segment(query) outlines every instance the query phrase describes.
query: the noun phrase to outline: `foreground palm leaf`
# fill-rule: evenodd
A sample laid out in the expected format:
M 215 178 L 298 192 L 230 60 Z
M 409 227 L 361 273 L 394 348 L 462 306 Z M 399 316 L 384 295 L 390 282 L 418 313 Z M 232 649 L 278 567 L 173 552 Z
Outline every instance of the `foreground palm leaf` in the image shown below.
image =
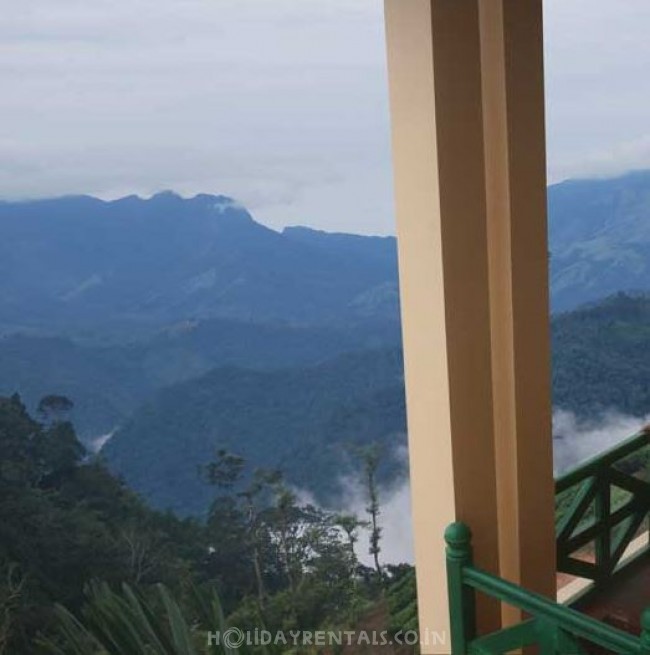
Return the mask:
M 114 591 L 107 583 L 94 581 L 86 587 L 87 602 L 78 618 L 63 606 L 56 607 L 59 638 L 41 641 L 43 652 L 53 655 L 232 655 L 235 651 L 221 646 L 209 645 L 207 635 L 209 631 L 225 632 L 226 626 L 220 602 L 215 591 L 208 601 L 197 588 L 191 591 L 200 610 L 197 621 L 189 622 L 167 588 L 159 584 L 150 600 L 124 583 L 120 591 Z

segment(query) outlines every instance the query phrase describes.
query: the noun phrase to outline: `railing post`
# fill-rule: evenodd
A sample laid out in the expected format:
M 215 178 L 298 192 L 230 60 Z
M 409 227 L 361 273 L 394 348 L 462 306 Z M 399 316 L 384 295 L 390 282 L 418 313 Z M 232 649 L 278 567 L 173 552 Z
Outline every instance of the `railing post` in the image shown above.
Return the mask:
M 452 655 L 465 655 L 467 651 L 467 645 L 475 636 L 475 602 L 473 590 L 463 584 L 463 568 L 472 564 L 471 541 L 471 532 L 468 526 L 463 523 L 457 522 L 449 525 L 445 532 L 447 572 Z
M 595 522 L 601 525 L 599 534 L 596 538 L 595 543 L 595 559 L 597 574 L 596 582 L 600 584 L 607 580 L 612 572 L 611 551 L 611 527 L 610 523 L 611 505 L 611 492 L 610 483 L 606 468 L 599 472 L 596 482 L 598 489 L 595 498 Z
M 641 626 L 642 630 L 641 635 L 641 655 L 650 655 L 650 607 L 647 607 L 643 612 L 641 616 Z

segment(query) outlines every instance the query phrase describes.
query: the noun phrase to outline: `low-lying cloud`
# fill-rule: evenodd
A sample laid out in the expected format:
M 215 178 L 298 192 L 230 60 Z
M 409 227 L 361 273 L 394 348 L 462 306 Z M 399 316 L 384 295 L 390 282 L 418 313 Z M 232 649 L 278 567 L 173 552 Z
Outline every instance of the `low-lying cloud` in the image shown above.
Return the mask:
M 400 563 L 413 563 L 413 541 L 411 517 L 410 486 L 408 478 L 404 477 L 393 485 L 380 487 L 378 492 L 380 507 L 379 524 L 382 530 L 380 562 L 385 563 L 395 564 Z M 369 519 L 365 509 L 368 503 L 367 490 L 360 481 L 347 479 L 343 482 L 344 490 L 345 504 L 337 509 L 356 516 L 362 520 Z M 369 566 L 373 565 L 372 557 L 369 553 L 368 531 L 364 531 L 360 536 L 357 548 L 357 553 L 361 562 Z
M 643 417 L 635 417 L 612 411 L 596 419 L 580 420 L 571 412 L 563 410 L 556 410 L 553 417 L 554 451 L 554 467 L 556 473 L 561 473 L 600 453 L 613 447 L 622 441 L 634 435 L 642 427 L 650 422 L 650 415 Z
M 410 486 L 407 472 L 408 464 L 408 452 L 404 446 L 393 452 L 391 456 L 405 471 L 403 475 L 397 477 L 392 483 L 378 486 L 378 495 L 380 508 L 379 525 L 382 530 L 380 560 L 382 564 L 414 563 L 411 517 Z M 368 490 L 361 472 L 357 475 L 344 475 L 339 480 L 340 493 L 337 501 L 328 506 L 328 510 L 343 514 L 352 515 L 361 521 L 368 521 L 370 517 L 367 512 L 368 500 Z M 356 551 L 361 563 L 373 567 L 375 562 L 369 552 L 370 531 L 362 528 L 359 532 Z M 300 503 L 318 505 L 312 494 L 304 490 L 295 490 Z
M 570 469 L 629 438 L 650 422 L 650 415 L 642 417 L 631 416 L 612 411 L 592 420 L 579 419 L 572 411 L 555 410 L 553 417 L 553 430 L 554 472 L 559 474 Z M 381 511 L 379 519 L 383 531 L 382 535 L 380 560 L 384 563 L 414 563 L 410 489 L 409 479 L 407 475 L 392 484 L 378 488 Z M 345 477 L 341 481 L 341 503 L 334 509 L 352 514 L 366 521 L 367 491 L 360 478 Z M 357 551 L 361 561 L 368 566 L 372 565 L 372 559 L 368 552 L 368 534 L 365 530 L 360 535 Z M 395 455 L 406 463 L 406 452 L 402 449 Z

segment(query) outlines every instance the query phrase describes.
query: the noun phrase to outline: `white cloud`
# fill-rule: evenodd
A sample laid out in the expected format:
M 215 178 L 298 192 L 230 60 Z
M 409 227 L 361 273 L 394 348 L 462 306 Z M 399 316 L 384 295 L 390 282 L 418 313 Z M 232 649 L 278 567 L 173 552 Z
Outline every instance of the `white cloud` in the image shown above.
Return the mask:
M 378 522 L 382 532 L 380 544 L 381 551 L 379 558 L 382 564 L 414 563 L 411 510 L 410 485 L 408 475 L 404 474 L 389 485 L 381 485 L 378 489 L 378 496 L 380 511 Z M 368 491 L 361 476 L 346 475 L 339 480 L 340 493 L 338 501 L 329 505 L 329 510 L 352 515 L 363 521 L 368 521 L 369 517 L 366 509 L 368 505 Z M 367 566 L 374 566 L 373 558 L 369 553 L 369 531 L 364 529 L 359 531 L 359 538 L 356 549 L 359 560 Z M 408 453 L 405 446 L 394 451 L 393 456 L 398 465 L 406 469 L 408 465 Z M 303 490 L 295 489 L 299 502 L 317 505 L 313 495 Z
M 147 193 L 170 186 L 184 193 L 209 192 L 228 194 L 253 207 L 259 219 L 276 226 L 288 223 L 309 223 L 327 229 L 385 233 L 394 231 L 382 0 L 48 0 L 0 0 L 0 75 L 3 81 L 0 110 L 0 198 L 84 192 L 110 196 L 123 191 Z M 617 173 L 627 169 L 650 166 L 650 125 L 647 118 L 650 99 L 650 43 L 646 37 L 650 13 L 648 0 L 545 0 L 549 178 L 554 181 L 570 176 Z
M 392 486 L 380 488 L 378 492 L 380 507 L 379 524 L 382 530 L 380 545 L 380 562 L 392 564 L 403 563 L 414 563 L 411 514 L 410 487 L 408 478 L 403 478 Z M 362 520 L 369 520 L 365 509 L 368 503 L 367 496 L 367 490 L 356 480 L 347 479 L 342 481 L 344 504 L 339 509 L 356 516 Z M 360 536 L 357 551 L 360 561 L 369 566 L 373 566 L 373 560 L 368 551 L 369 547 L 368 534 L 365 530 Z
M 612 411 L 589 420 L 579 420 L 572 412 L 558 409 L 553 412 L 553 450 L 555 475 L 560 474 L 613 447 L 636 434 L 644 426 L 650 424 L 650 415 L 643 417 L 635 417 Z M 379 490 L 380 513 L 379 522 L 382 529 L 381 551 L 380 560 L 384 563 L 414 562 L 410 488 L 409 478 L 405 476 L 390 486 L 382 486 Z M 366 521 L 367 491 L 359 478 L 345 477 L 340 480 L 341 492 L 339 504 L 331 509 L 352 514 Z M 368 554 L 368 532 L 362 532 L 357 547 L 357 552 L 362 562 L 373 567 L 372 557 Z M 311 495 L 298 489 L 297 493 L 301 502 L 316 503 Z M 406 448 L 396 452 L 396 459 L 406 464 L 407 454 Z
M 257 217 L 270 224 L 311 223 L 330 229 L 388 232 L 393 230 L 382 0 L 300 0 L 98 0 L 89 3 L 79 0 L 32 0 L 4 13 L 0 28 L 0 74 L 4 82 L 0 107 L 0 196 L 15 197 L 82 192 L 111 196 L 121 192 L 148 192 L 170 187 L 186 193 L 213 192 L 230 195 L 256 210 Z
M 555 436 L 553 444 L 555 473 L 559 474 L 613 447 L 637 433 L 645 425 L 650 424 L 650 415 L 643 417 L 624 415 L 614 411 L 590 420 L 578 420 L 572 412 L 556 409 L 553 416 L 553 432 Z M 410 489 L 408 477 L 404 477 L 392 486 L 379 488 L 379 498 L 381 507 L 380 524 L 383 530 L 381 560 L 386 563 L 414 562 Z M 363 519 L 367 518 L 365 510 L 367 503 L 366 490 L 358 479 L 345 478 L 340 481 L 342 489 L 340 510 L 353 514 Z M 362 534 L 357 550 L 361 560 L 371 567 L 373 562 L 367 552 L 367 534 Z M 397 453 L 397 458 L 406 458 L 406 450 Z
M 647 37 L 650 20 L 650 4 L 645 0 L 628 0 L 621 2 L 606 0 L 545 0 L 547 126 L 549 176 L 552 181 L 578 176 L 619 174 L 630 168 L 650 168 L 650 123 L 647 118 L 650 105 L 650 42 Z
M 573 413 L 563 410 L 556 410 L 553 417 L 554 447 L 554 459 L 556 472 L 561 473 L 615 446 L 626 439 L 631 437 L 650 421 L 650 416 L 642 417 L 635 417 L 621 414 L 613 411 L 596 419 L 579 421 Z

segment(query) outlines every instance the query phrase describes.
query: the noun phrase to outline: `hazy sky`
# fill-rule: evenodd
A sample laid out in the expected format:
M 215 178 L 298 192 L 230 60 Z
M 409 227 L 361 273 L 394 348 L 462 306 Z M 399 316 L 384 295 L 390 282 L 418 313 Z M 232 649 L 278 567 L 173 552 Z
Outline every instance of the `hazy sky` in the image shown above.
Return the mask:
M 382 0 L 0 0 L 0 198 L 31 197 L 83 192 L 107 197 L 172 188 L 186 195 L 201 192 L 225 193 L 242 201 L 261 222 L 274 226 L 301 223 L 328 229 L 375 233 L 393 233 L 393 220 Z M 570 176 L 610 174 L 650 164 L 650 4 L 647 0 L 546 0 L 549 175 L 553 181 Z

